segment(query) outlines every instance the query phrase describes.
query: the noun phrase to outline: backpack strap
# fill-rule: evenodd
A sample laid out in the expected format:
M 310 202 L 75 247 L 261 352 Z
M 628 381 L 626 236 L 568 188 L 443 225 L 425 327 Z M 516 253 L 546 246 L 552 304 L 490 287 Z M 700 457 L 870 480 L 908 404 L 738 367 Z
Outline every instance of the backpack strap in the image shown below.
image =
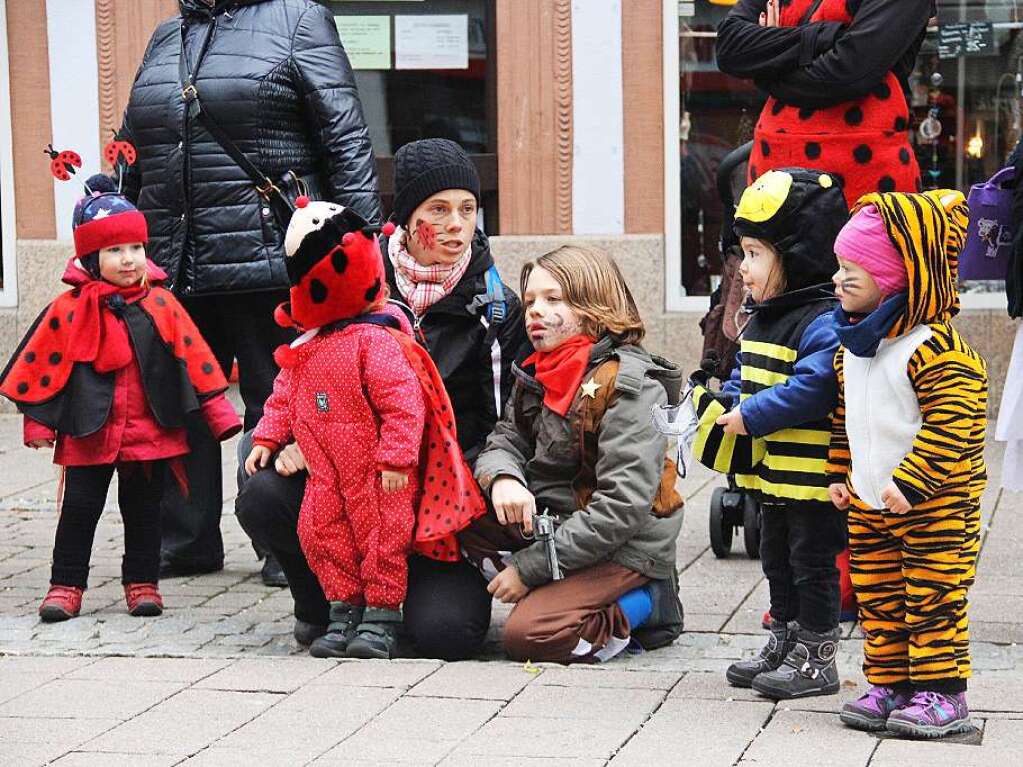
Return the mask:
M 485 282 L 488 300 L 485 307 L 488 323 L 494 325 L 503 322 L 506 317 L 507 309 L 504 286 L 496 265 L 492 265 L 485 274 Z
M 602 363 L 592 370 L 588 378 L 584 376 L 584 384 L 597 383 L 597 389 L 592 397 L 584 393 L 579 393 L 575 416 L 572 420 L 579 444 L 580 468 L 572 484 L 577 507 L 582 509 L 588 503 L 597 485 L 596 471 L 599 428 L 609 406 L 622 394 L 638 394 L 643 380 L 635 381 L 630 374 L 632 366 L 627 364 L 623 366 L 618 359 L 613 358 Z M 655 516 L 667 517 L 683 506 L 683 500 L 675 488 L 677 473 L 677 464 L 675 459 L 666 454 L 660 483 L 651 511 Z

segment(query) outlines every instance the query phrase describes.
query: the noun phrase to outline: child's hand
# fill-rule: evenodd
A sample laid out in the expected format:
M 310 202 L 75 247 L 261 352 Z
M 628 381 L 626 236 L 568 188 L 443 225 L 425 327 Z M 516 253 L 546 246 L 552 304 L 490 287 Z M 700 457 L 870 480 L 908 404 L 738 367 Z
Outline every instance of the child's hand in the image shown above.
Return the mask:
M 535 497 L 517 479 L 507 476 L 503 476 L 494 481 L 490 489 L 491 499 L 498 521 L 503 525 L 521 523 L 525 532 L 529 534 L 533 529 L 533 518 L 536 512 Z
M 381 479 L 382 487 L 385 492 L 395 492 L 405 489 L 408 485 L 408 475 L 406 472 L 386 470 L 381 470 Z
M 845 483 L 833 483 L 829 485 L 828 490 L 829 496 L 834 506 L 840 510 L 845 510 L 851 505 L 851 496 Z
M 55 440 L 44 438 L 42 439 L 38 439 L 32 440 L 27 443 L 28 447 L 33 449 L 52 448 L 55 444 Z
M 268 447 L 259 445 L 254 445 L 244 464 L 244 468 L 248 476 L 252 476 L 260 469 L 266 467 L 273 452 Z
M 911 509 L 911 505 L 905 497 L 894 481 L 887 484 L 882 490 L 881 495 L 881 499 L 888 511 L 894 514 L 901 515 L 908 513 Z
M 523 583 L 516 567 L 510 564 L 502 570 L 498 575 L 491 580 L 487 587 L 489 593 L 503 603 L 516 603 L 529 593 L 530 588 Z
M 733 435 L 748 435 L 739 407 L 735 407 L 730 411 L 717 418 L 715 423 L 724 427 L 725 434 Z

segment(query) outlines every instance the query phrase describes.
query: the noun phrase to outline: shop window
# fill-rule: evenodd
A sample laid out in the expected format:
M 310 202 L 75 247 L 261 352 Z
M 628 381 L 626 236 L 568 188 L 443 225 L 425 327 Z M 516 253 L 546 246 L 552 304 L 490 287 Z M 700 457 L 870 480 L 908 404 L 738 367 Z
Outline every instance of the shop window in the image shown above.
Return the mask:
M 751 140 L 754 126 L 765 98 L 750 82 L 725 75 L 718 70 L 714 50 L 717 24 L 729 13 L 730 6 L 700 1 L 679 3 L 680 111 L 680 137 L 681 279 L 685 294 L 691 296 L 706 295 L 718 285 L 721 264 L 719 242 L 723 218 L 723 202 L 718 192 L 717 175 L 722 160 L 734 149 Z M 741 180 L 745 167 L 736 168 L 736 176 Z
M 343 43 L 353 63 L 360 96 L 377 159 L 377 168 L 385 212 L 389 211 L 393 198 L 393 154 L 405 143 L 424 138 L 441 137 L 459 142 L 472 157 L 481 176 L 481 219 L 487 233 L 497 233 L 497 157 L 494 0 L 321 0 L 335 15 Z

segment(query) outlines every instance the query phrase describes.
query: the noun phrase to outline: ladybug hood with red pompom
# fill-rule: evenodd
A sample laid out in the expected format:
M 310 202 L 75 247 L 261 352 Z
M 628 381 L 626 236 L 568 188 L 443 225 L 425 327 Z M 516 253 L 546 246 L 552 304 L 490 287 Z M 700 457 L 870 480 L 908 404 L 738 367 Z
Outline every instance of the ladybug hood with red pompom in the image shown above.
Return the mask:
M 385 272 L 377 238 L 379 228 L 371 226 L 353 210 L 338 204 L 299 197 L 285 237 L 286 265 L 291 286 L 289 302 L 279 307 L 275 316 L 279 324 L 307 330 L 358 316 L 380 302 L 385 290 Z

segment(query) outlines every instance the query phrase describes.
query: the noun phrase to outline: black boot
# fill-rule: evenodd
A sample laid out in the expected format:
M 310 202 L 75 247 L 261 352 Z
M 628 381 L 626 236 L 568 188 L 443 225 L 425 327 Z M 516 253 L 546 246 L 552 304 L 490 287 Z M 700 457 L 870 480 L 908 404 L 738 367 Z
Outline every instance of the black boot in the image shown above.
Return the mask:
M 311 642 L 310 655 L 320 658 L 346 657 L 348 648 L 362 619 L 364 608 L 344 602 L 336 601 L 330 603 L 330 622 L 327 628 L 327 633 Z
M 647 587 L 652 603 L 652 610 L 648 619 L 638 628 L 632 631 L 633 638 L 646 650 L 656 649 L 673 643 L 683 631 L 684 611 L 679 596 L 679 585 L 677 573 L 673 570 L 668 579 L 650 581 Z
M 737 661 L 731 665 L 725 673 L 728 683 L 736 687 L 751 687 L 755 678 L 766 671 L 773 671 L 780 666 L 792 648 L 792 643 L 795 638 L 795 623 L 785 623 L 772 619 L 770 629 L 772 635 L 767 638 L 767 643 L 757 657 L 746 660 Z
M 814 633 L 795 624 L 797 628 L 793 646 L 778 669 L 760 674 L 752 681 L 752 688 L 762 695 L 777 700 L 834 694 L 840 690 L 836 659 L 840 631 L 837 627 L 826 633 Z
M 277 559 L 273 555 L 268 552 L 265 556 L 264 562 L 261 571 L 261 579 L 264 585 L 271 587 L 286 587 L 289 585 L 286 575 Z
M 348 644 L 347 657 L 369 659 L 391 659 L 396 653 L 399 629 L 402 623 L 402 613 L 398 610 L 367 606 L 362 617 L 362 622 L 358 625 L 355 636 Z
M 297 643 L 303 646 L 309 646 L 312 642 L 326 634 L 328 630 L 328 625 L 312 623 L 296 619 L 293 631 L 294 637 Z

